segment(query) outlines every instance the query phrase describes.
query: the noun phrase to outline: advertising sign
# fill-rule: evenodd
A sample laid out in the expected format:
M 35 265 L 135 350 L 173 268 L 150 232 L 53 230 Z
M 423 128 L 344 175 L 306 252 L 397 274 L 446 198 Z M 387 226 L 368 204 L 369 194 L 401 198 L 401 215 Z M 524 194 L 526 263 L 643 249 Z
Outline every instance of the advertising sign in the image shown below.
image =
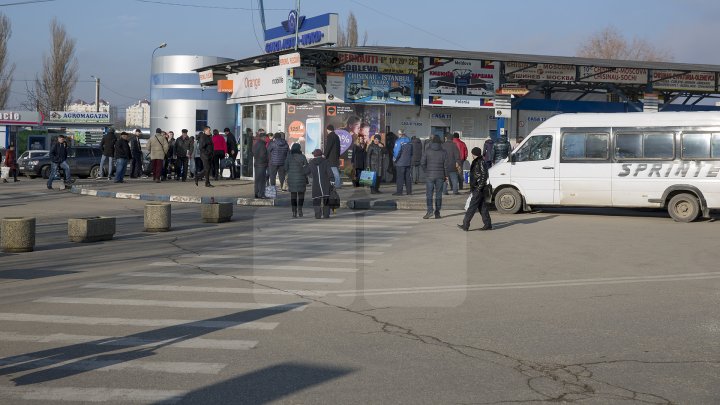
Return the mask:
M 486 62 L 477 60 L 431 58 L 425 57 L 424 63 L 427 70 L 424 75 L 423 105 L 431 105 L 457 107 L 473 107 L 477 108 L 492 107 L 492 103 L 487 98 L 494 96 L 496 90 L 499 86 L 499 63 Z
M 287 69 L 287 97 L 297 99 L 311 99 L 313 100 L 317 98 L 317 92 L 316 88 L 317 78 L 316 69 L 313 67 L 297 67 L 293 68 Z
M 414 57 L 391 55 L 357 54 L 351 53 L 338 53 L 340 69 L 347 72 L 365 72 L 382 73 L 409 74 L 418 75 L 418 58 Z
M 51 111 L 45 122 L 50 124 L 61 123 L 72 123 L 76 124 L 80 123 L 105 124 L 110 124 L 110 112 L 80 112 L 58 111 Z
M 207 70 L 199 72 L 199 79 L 201 84 L 208 83 L 213 81 L 213 73 L 212 69 L 208 70 Z
M 384 105 L 327 104 L 325 107 L 325 125 L 334 125 L 336 134 L 339 136 L 341 145 L 341 166 L 346 168 L 350 166 L 349 159 L 351 159 L 351 147 L 360 135 L 368 142 L 374 135 L 381 135 L 384 143 L 384 131 L 386 119 L 386 110 Z
M 286 140 L 291 147 L 295 143 L 299 143 L 304 154 L 308 157 L 312 157 L 312 151 L 316 149 L 322 149 L 322 140 L 325 133 L 323 123 L 324 105 L 320 103 L 287 103 L 285 113 L 286 131 Z
M 292 67 L 297 67 L 301 66 L 301 58 L 300 53 L 296 52 L 288 54 L 279 55 L 279 65 L 284 66 L 289 68 Z
M 292 10 L 288 16 L 287 20 L 283 21 L 281 26 L 268 29 L 264 32 L 265 44 L 265 52 L 269 53 L 295 49 L 296 35 L 296 28 L 298 32 L 298 48 L 303 48 L 312 47 L 337 43 L 338 23 L 338 15 L 334 13 L 324 14 L 316 17 L 306 18 L 303 16 L 298 16 L 295 10 Z
M 613 68 L 593 66 L 579 66 L 579 77 L 580 81 L 589 82 L 607 83 L 628 84 L 647 84 L 648 74 L 648 70 L 639 68 Z
M 694 72 L 670 71 L 653 71 L 652 76 L 653 88 L 661 90 L 677 90 L 700 91 L 715 92 L 715 73 L 711 72 Z
M 326 72 L 326 87 L 327 101 L 332 102 L 341 103 L 344 101 L 345 87 L 345 74 L 341 72 Z
M 36 111 L 0 111 L 0 125 L 42 125 L 42 117 L 40 113 Z
M 284 98 L 286 93 L 286 78 L 287 68 L 280 66 L 275 66 L 264 69 L 259 69 L 243 72 L 228 75 L 228 79 L 233 81 L 233 92 L 229 99 L 235 99 L 241 102 L 246 101 L 252 101 L 252 97 L 269 96 L 278 96 L 278 98 Z
M 576 69 L 574 65 L 552 64 L 543 63 L 537 64 L 533 64 L 518 62 L 505 62 L 505 73 L 509 79 L 513 80 L 554 81 L 576 81 Z
M 414 75 L 393 74 L 350 72 L 345 72 L 345 102 L 362 103 L 405 104 L 414 104 Z

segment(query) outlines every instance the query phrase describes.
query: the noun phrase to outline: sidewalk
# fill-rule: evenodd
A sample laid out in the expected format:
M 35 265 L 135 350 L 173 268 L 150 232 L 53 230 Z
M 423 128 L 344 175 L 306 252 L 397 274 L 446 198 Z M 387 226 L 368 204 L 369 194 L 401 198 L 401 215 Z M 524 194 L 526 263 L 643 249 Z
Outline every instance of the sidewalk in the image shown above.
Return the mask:
M 277 199 L 254 199 L 254 183 L 250 180 L 222 180 L 213 182 L 214 188 L 206 188 L 201 183 L 198 188 L 190 178 L 185 182 L 170 180 L 156 183 L 149 179 L 126 179 L 126 183 L 116 183 L 106 180 L 84 179 L 74 184 L 70 191 L 76 194 L 109 198 L 190 203 L 228 202 L 245 206 L 290 206 L 290 192 L 278 192 Z M 394 184 L 381 184 L 381 194 L 370 194 L 368 187 L 354 188 L 351 183 L 345 183 L 338 193 L 341 200 L 341 206 L 352 209 L 426 210 L 425 183 L 413 185 L 413 195 L 392 196 L 396 189 Z M 443 209 L 463 209 L 467 196 L 467 188 L 458 195 L 443 195 Z M 309 186 L 305 198 L 305 206 L 312 206 Z

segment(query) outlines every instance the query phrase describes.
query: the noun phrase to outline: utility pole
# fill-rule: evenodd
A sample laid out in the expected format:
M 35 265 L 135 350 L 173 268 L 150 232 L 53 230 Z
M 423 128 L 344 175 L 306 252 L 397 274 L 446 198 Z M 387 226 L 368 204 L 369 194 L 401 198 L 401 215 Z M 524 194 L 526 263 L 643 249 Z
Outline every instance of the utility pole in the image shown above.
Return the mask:
M 96 112 L 100 112 L 99 100 L 100 102 L 100 78 L 95 76 L 90 77 L 95 79 L 95 87 L 96 85 L 95 92 L 95 98 Z
M 296 4 L 295 23 L 295 51 L 299 50 L 298 49 L 299 31 L 299 22 L 300 4 L 300 0 L 296 0 Z

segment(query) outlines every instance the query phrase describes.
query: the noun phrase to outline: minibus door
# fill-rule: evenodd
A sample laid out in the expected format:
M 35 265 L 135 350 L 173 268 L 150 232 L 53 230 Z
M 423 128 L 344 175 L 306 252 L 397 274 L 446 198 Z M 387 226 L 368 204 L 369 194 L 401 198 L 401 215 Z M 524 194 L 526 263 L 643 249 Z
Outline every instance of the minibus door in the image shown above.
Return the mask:
M 538 134 L 530 136 L 517 151 L 513 152 L 511 171 L 512 182 L 518 186 L 528 204 L 542 204 L 549 205 L 557 203 L 556 192 L 556 168 L 553 144 L 553 135 Z

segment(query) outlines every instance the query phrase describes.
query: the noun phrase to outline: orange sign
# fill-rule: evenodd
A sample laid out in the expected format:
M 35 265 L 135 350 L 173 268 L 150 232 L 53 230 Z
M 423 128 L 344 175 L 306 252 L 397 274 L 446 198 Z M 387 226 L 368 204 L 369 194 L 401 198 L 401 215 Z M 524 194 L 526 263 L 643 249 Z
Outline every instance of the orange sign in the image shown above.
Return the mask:
M 305 136 L 305 124 L 301 121 L 292 121 L 288 127 L 288 136 L 289 140 L 296 140 L 301 138 Z
M 217 86 L 218 92 L 225 93 L 232 93 L 233 91 L 233 80 L 218 80 L 217 82 Z

